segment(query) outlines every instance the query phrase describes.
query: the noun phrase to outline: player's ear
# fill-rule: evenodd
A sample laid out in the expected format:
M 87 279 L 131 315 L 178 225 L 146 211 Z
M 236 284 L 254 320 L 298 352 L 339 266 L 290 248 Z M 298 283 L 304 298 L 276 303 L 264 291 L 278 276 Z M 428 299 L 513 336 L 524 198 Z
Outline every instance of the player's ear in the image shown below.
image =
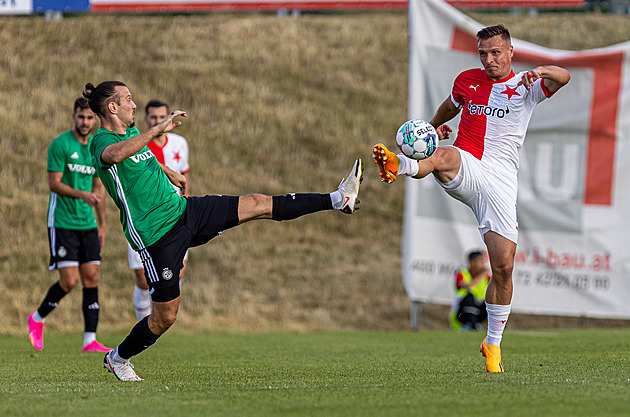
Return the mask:
M 110 101 L 107 105 L 108 110 L 113 114 L 117 114 L 117 105 L 114 101 Z

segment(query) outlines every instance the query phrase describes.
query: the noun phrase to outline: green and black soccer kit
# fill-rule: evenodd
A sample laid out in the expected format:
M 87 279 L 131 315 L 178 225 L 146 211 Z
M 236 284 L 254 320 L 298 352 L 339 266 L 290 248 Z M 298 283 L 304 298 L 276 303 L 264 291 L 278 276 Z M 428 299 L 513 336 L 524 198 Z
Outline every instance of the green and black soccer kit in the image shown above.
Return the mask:
M 139 131 L 134 127 L 126 128 L 126 134 L 118 134 L 103 128 L 96 132 L 90 144 L 92 162 L 107 191 L 120 210 L 120 218 L 126 237 L 132 248 L 140 254 L 153 302 L 167 302 L 179 297 L 179 275 L 182 265 L 187 248 L 202 245 L 223 231 L 239 224 L 238 211 L 239 197 L 217 195 L 201 197 L 180 197 L 149 148 L 145 147 L 125 160 L 113 165 L 103 161 L 101 157 L 107 147 L 138 135 Z M 293 219 L 309 213 L 333 208 L 330 194 L 291 194 L 284 196 L 273 196 L 272 219 L 277 221 Z M 138 322 L 124 341 L 115 350 L 121 358 L 129 359 L 154 343 L 159 336 L 149 330 L 148 316 Z
M 51 256 L 50 269 L 55 269 L 76 266 L 87 262 L 100 263 L 101 257 L 97 226 L 93 209 L 82 199 L 64 196 L 51 191 L 48 210 L 48 221 L 50 252 Z M 61 134 L 52 141 L 48 149 L 47 168 L 48 172 L 59 172 L 63 174 L 61 182 L 75 189 L 87 192 L 91 191 L 95 170 L 92 165 L 88 147 L 89 143 L 85 145 L 78 140 L 71 129 Z
M 84 200 L 60 195 L 51 191 L 48 210 L 48 233 L 50 248 L 50 270 L 73 267 L 88 263 L 101 264 L 101 251 L 98 231 L 93 209 Z M 84 145 L 77 139 L 71 129 L 61 134 L 52 141 L 48 149 L 47 162 L 47 171 L 63 173 L 61 182 L 77 190 L 91 192 L 95 170 L 92 165 L 89 150 L 89 143 Z M 98 287 L 93 288 L 83 288 L 83 309 L 86 332 L 96 332 L 100 307 L 98 303 Z M 38 310 L 40 316 L 45 317 L 55 308 L 66 293 L 57 281 L 49 289 Z
M 120 218 L 126 237 L 133 249 L 140 254 L 153 301 L 166 302 L 179 297 L 179 274 L 187 248 L 204 244 L 225 230 L 238 225 L 238 196 L 180 197 L 172 185 L 157 160 L 147 146 L 122 162 L 112 165 L 102 162 L 101 155 L 108 146 L 138 135 L 137 127 L 127 128 L 126 134 L 117 134 L 101 127 L 91 141 L 90 151 L 93 164 L 106 189 L 120 210 Z M 274 197 L 274 220 L 286 220 L 319 210 L 333 209 L 329 194 L 291 194 L 287 196 Z

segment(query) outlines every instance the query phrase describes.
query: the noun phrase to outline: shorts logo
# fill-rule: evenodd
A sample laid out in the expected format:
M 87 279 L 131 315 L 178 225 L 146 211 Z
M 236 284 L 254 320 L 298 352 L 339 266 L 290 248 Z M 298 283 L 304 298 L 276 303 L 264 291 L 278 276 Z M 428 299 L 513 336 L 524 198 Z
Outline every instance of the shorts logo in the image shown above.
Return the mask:
M 57 253 L 59 257 L 63 258 L 64 257 L 67 255 L 67 251 L 65 247 L 64 246 L 60 246 L 58 249 Z
M 162 272 L 162 277 L 166 280 L 170 280 L 173 276 L 173 275 L 172 271 L 168 268 L 164 268 Z

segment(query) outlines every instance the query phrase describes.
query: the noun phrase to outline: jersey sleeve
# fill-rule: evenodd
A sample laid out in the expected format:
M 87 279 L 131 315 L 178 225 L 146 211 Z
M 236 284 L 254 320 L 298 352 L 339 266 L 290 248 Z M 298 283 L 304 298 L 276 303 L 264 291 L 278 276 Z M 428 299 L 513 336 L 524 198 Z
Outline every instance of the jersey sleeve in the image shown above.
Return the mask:
M 66 150 L 63 141 L 61 141 L 56 138 L 51 143 L 48 149 L 47 156 L 47 171 L 56 172 L 64 172 L 66 155 Z
M 465 102 L 465 95 L 467 92 L 466 87 L 465 89 L 464 73 L 460 73 L 457 77 L 454 82 L 453 87 L 451 93 L 451 100 L 456 107 L 460 109 L 464 106 Z
M 529 91 L 527 97 L 531 104 L 534 105 L 538 104 L 546 99 L 546 98 L 551 97 L 552 94 L 550 94 L 544 85 L 544 79 L 541 78 L 535 81 L 532 87 Z M 516 76 L 520 79 L 525 72 L 522 72 Z
M 102 133 L 94 136 L 89 147 L 92 160 L 92 165 L 99 168 L 104 169 L 109 169 L 112 165 L 102 161 L 101 156 L 104 150 L 109 146 L 118 142 L 115 135 L 106 133 Z

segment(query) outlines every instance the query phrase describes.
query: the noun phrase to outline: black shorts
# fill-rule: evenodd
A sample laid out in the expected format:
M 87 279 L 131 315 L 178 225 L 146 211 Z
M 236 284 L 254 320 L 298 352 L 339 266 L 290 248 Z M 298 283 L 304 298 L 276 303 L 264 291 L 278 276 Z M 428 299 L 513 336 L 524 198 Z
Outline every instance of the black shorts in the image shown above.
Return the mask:
M 185 211 L 173 227 L 155 243 L 147 247 L 141 254 L 143 261 L 144 269 L 152 300 L 156 302 L 165 302 L 173 300 L 179 296 L 179 273 L 183 267 L 183 259 L 188 248 L 202 245 L 221 233 L 222 231 L 238 225 L 238 197 L 232 196 L 206 196 L 204 197 L 187 197 L 187 203 Z
M 48 233 L 50 253 L 50 270 L 78 266 L 85 263 L 95 263 L 100 264 L 101 258 L 101 251 L 97 228 L 82 230 L 63 229 L 53 227 L 48 229 Z

